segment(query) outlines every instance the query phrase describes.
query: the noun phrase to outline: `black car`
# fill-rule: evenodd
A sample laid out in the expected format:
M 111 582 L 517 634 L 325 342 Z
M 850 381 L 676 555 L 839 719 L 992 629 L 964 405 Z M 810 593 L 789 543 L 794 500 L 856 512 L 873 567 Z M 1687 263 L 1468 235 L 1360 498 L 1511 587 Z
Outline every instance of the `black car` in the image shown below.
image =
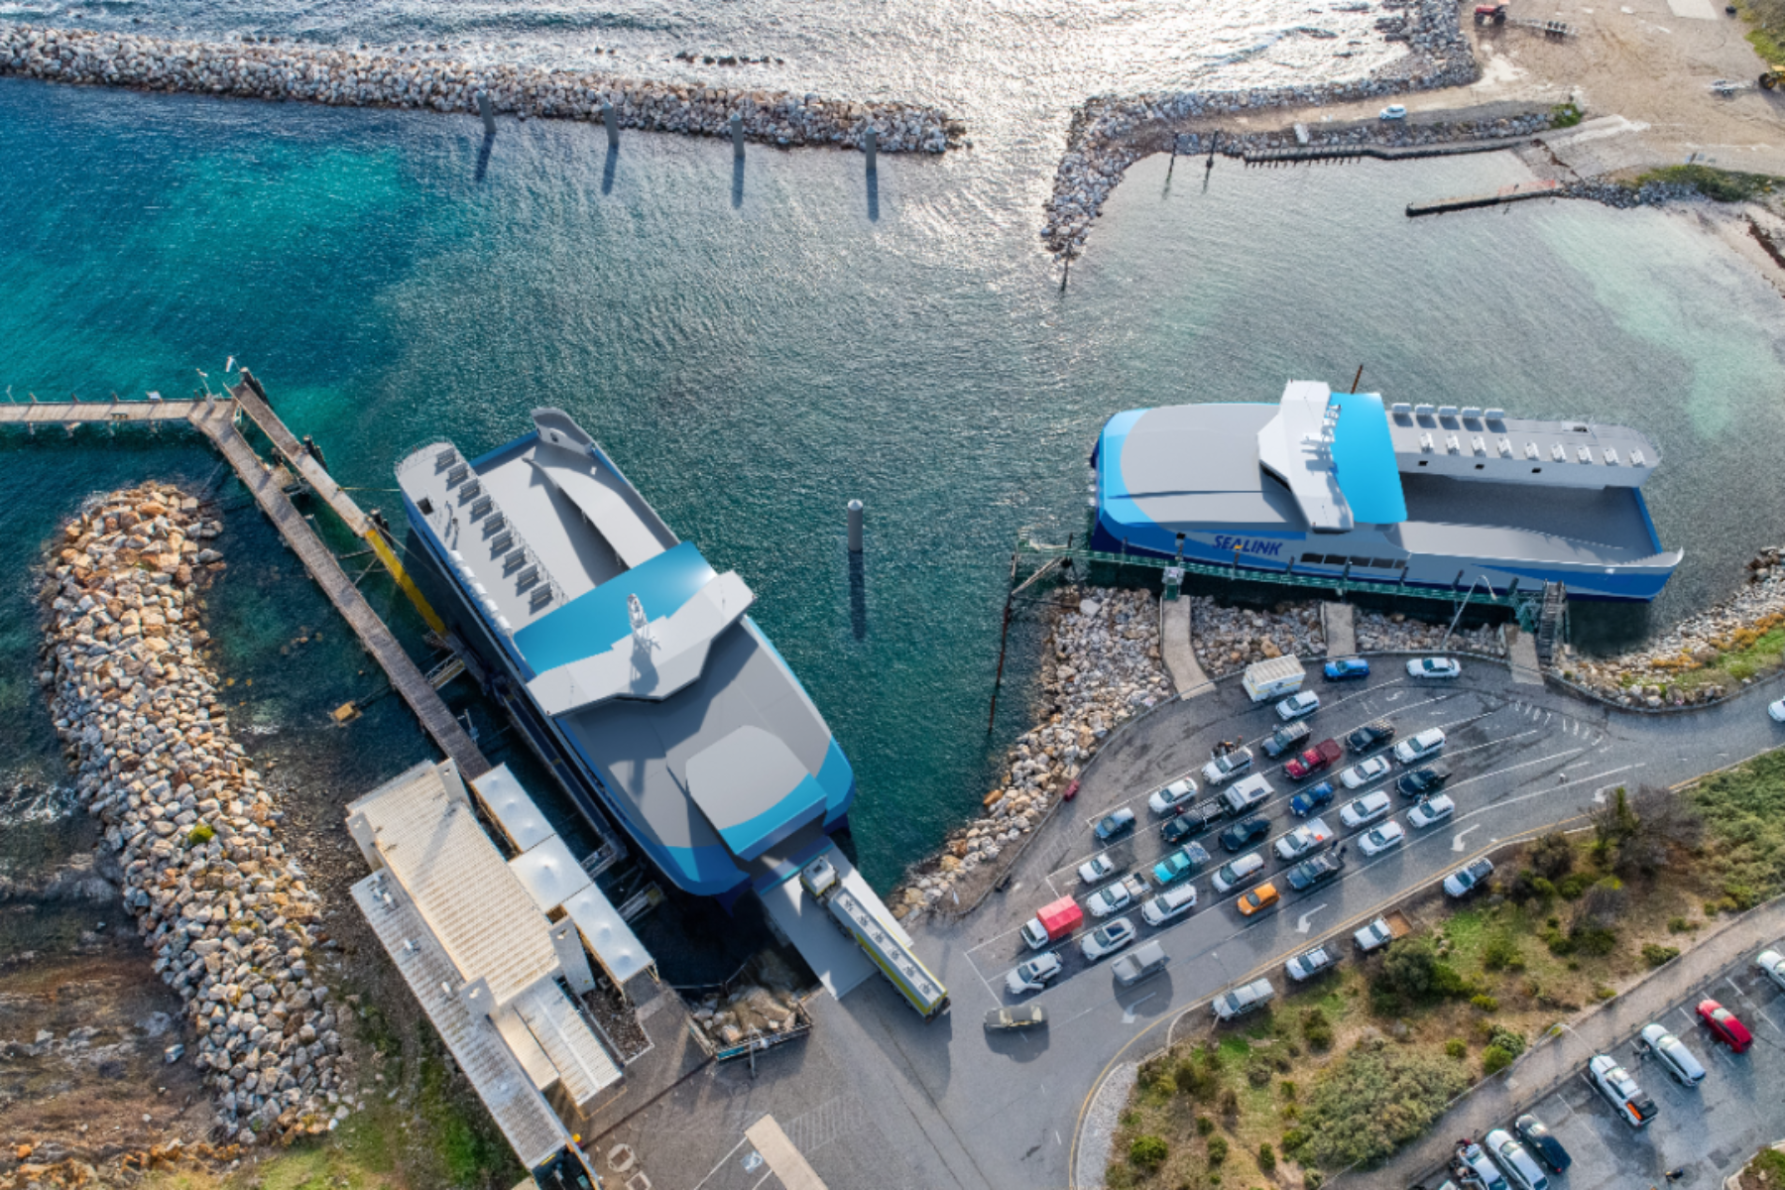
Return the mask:
M 1436 794 L 1450 779 L 1451 774 L 1448 769 L 1438 766 L 1425 766 L 1404 774 L 1398 778 L 1396 785 L 1403 796 L 1414 800 Z
M 1229 827 L 1220 834 L 1220 844 L 1227 852 L 1236 852 L 1242 850 L 1254 839 L 1268 832 L 1270 828 L 1269 820 L 1262 817 L 1251 817 Z
M 1167 820 L 1161 828 L 1162 837 L 1168 845 L 1175 846 L 1201 833 L 1223 817 L 1225 812 L 1219 802 L 1211 800 L 1186 808 L 1179 814 Z
M 1350 734 L 1346 740 L 1346 746 L 1351 753 L 1360 754 L 1370 751 L 1386 743 L 1395 736 L 1395 727 L 1386 720 L 1377 720 L 1365 725 Z
M 1303 892 L 1338 874 L 1343 866 L 1343 858 L 1333 851 L 1327 851 L 1304 860 L 1290 869 L 1287 878 L 1289 884 L 1294 891 Z
M 1524 1114 L 1515 1121 L 1515 1131 L 1520 1139 L 1537 1158 L 1553 1172 L 1564 1172 L 1571 1164 L 1571 1156 L 1536 1115 Z

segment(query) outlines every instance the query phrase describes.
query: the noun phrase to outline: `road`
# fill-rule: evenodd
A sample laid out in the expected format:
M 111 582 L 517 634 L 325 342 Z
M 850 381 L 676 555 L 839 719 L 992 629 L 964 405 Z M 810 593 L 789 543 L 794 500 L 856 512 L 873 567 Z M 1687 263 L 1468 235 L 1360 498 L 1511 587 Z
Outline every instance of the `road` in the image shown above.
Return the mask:
M 1514 684 L 1504 666 L 1466 660 L 1462 678 L 1448 682 L 1411 681 L 1395 659 L 1382 657 L 1368 682 L 1316 687 L 1325 701 L 1310 721 L 1316 739 L 1342 736 L 1377 716 L 1391 719 L 1401 739 L 1424 727 L 1443 727 L 1455 818 L 1370 861 L 1349 845 L 1342 875 L 1249 922 L 1199 874 L 1197 910 L 1149 935 L 1161 941 L 1172 961 L 1165 972 L 1126 990 L 1066 944 L 1064 975 L 1034 999 L 1048 1010 L 1050 1027 L 1033 1035 L 989 1036 L 979 1024 L 985 1010 L 1009 1001 L 1001 985 L 1005 972 L 1028 954 L 1015 931 L 1038 906 L 1066 892 L 1083 892 L 1073 869 L 1097 850 L 1088 823 L 1120 804 L 1135 808 L 1141 826 L 1108 850 L 1128 870 L 1146 869 L 1166 852 L 1144 798 L 1152 789 L 1206 762 L 1216 741 L 1241 735 L 1254 745 L 1277 724 L 1269 706 L 1251 706 L 1233 681 L 1190 701 L 1168 703 L 1120 731 L 1086 773 L 1078 798 L 1052 817 L 1012 871 L 1009 885 L 961 922 L 924 922 L 915 931 L 919 953 L 951 990 L 953 1010 L 935 1024 L 923 1025 L 884 981 L 873 980 L 842 1001 L 816 1000 L 817 1028 L 798 1053 L 766 1059 L 756 1074 L 726 1069 L 677 1089 L 600 1144 L 623 1139 L 648 1156 L 654 1182 L 692 1187 L 728 1179 L 741 1130 L 764 1114 L 774 1114 L 828 1185 L 851 1190 L 915 1186 L 1000 1190 L 1098 1184 L 1104 1159 L 1095 1138 L 1078 1135 L 1090 1095 L 1110 1068 L 1158 1048 L 1181 1013 L 1253 973 L 1272 973 L 1288 956 L 1330 935 L 1344 935 L 1377 911 L 1502 842 L 1578 821 L 1604 792 L 1620 783 L 1672 784 L 1781 744 L 1759 688 L 1729 704 L 1685 715 L 1649 716 L 1618 712 L 1545 687 Z M 1260 766 L 1276 793 L 1259 811 L 1272 817 L 1271 840 L 1295 823 L 1286 806 L 1294 787 L 1274 764 Z M 808 1129 L 817 1143 L 802 1145 L 800 1120 L 834 1121 Z M 1342 797 L 1322 815 L 1336 828 Z M 1200 1009 L 1177 1028 L 1204 1027 Z M 1395 816 L 1404 819 L 1406 800 L 1394 794 Z M 1213 830 L 1201 840 L 1220 858 Z M 1271 857 L 1264 879 L 1286 866 Z

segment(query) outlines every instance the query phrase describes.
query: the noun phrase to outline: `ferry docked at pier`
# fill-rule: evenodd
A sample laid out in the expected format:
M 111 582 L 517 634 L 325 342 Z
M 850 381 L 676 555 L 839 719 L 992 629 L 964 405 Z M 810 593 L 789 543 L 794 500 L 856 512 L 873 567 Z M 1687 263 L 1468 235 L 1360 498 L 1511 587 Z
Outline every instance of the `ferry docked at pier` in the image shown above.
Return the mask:
M 1106 422 L 1093 455 L 1094 549 L 1269 571 L 1372 580 L 1417 588 L 1514 594 L 1561 582 L 1573 598 L 1648 602 L 1659 594 L 1684 554 L 1662 548 L 1640 488 L 1660 460 L 1656 446 L 1639 432 L 1621 426 L 1511 418 L 1501 409 L 1397 403 L 1385 407 L 1378 393 L 1335 393 L 1323 382 L 1291 381 L 1277 403 L 1212 403 L 1125 411 Z
M 409 523 L 455 600 L 443 611 L 489 677 L 490 686 L 596 828 L 607 836 L 611 819 L 678 889 L 730 905 L 749 892 L 760 896 L 776 929 L 797 947 L 837 996 L 895 960 L 918 968 L 909 937 L 831 839 L 845 825 L 857 789 L 852 768 L 819 712 L 783 658 L 747 614 L 756 596 L 736 572 L 717 573 L 692 543 L 680 541 L 596 442 L 561 409 L 537 409 L 532 432 L 473 460 L 445 442 L 412 453 L 396 468 Z M 832 895 L 808 894 L 797 875 L 819 859 L 861 921 L 851 940 L 839 934 Z M 926 1019 L 947 1008 L 947 993 L 935 980 L 894 982 Z

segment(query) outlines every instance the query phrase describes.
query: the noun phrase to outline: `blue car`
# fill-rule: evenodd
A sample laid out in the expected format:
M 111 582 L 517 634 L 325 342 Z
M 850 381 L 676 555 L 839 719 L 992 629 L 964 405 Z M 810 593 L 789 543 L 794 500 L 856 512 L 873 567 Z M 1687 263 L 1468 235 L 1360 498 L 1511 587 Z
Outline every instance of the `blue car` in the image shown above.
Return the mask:
M 1370 665 L 1366 659 L 1359 657 L 1335 659 L 1326 663 L 1324 667 L 1324 676 L 1329 681 L 1367 678 L 1370 673 Z
M 1161 887 L 1168 886 L 1199 871 L 1210 862 L 1210 854 L 1199 843 L 1191 843 L 1168 856 L 1153 868 L 1153 880 Z
M 1323 782 L 1297 794 L 1292 799 L 1290 805 L 1292 812 L 1298 816 L 1305 817 L 1316 810 L 1331 804 L 1336 792 L 1330 782 Z

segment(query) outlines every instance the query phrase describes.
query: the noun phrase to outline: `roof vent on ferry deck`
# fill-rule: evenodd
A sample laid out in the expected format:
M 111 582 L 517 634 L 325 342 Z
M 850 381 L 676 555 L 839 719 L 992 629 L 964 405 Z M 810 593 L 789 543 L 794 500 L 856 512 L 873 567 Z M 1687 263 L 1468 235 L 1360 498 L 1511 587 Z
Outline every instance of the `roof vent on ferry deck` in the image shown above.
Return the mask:
M 1484 420 L 1491 423 L 1502 423 L 1505 419 L 1505 413 L 1504 409 L 1496 407 L 1488 407 L 1483 413 Z
M 1412 407 L 1409 403 L 1403 402 L 1397 402 L 1392 404 L 1391 409 L 1392 414 L 1398 419 L 1411 417 L 1412 412 Z
M 1458 414 L 1458 407 L 1450 405 L 1443 405 L 1438 408 L 1437 415 L 1441 420 L 1446 419 L 1453 420 L 1457 418 Z
M 452 465 L 457 457 L 457 451 L 452 447 L 448 446 L 436 454 L 436 470 L 442 470 Z
M 1480 420 L 1482 415 L 1481 409 L 1477 407 L 1463 407 L 1460 412 L 1461 417 L 1466 421 L 1473 420 Z
M 1424 418 L 1429 418 L 1434 416 L 1435 412 L 1435 407 L 1428 403 L 1422 403 L 1415 406 L 1414 412 L 1417 417 Z

